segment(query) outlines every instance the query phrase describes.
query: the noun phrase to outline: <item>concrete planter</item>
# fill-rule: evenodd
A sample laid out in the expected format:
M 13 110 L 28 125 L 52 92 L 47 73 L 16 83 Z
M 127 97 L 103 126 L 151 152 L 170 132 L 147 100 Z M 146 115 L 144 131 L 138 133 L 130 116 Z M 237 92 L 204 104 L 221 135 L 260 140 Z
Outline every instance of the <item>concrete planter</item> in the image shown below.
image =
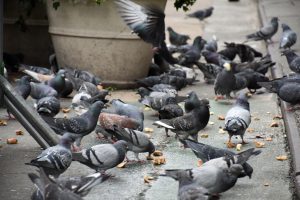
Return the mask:
M 37 1 L 35 7 L 32 11 L 31 15 L 26 19 L 27 30 L 24 32 L 21 31 L 19 26 L 15 24 L 17 20 L 22 12 L 25 17 L 26 14 L 19 1 L 20 0 L 12 0 L 8 1 L 4 1 L 4 51 L 10 53 L 20 53 L 24 54 L 24 63 L 34 65 L 49 66 L 48 56 L 53 52 L 51 42 L 50 36 L 48 32 L 48 25 L 46 9 L 45 4 L 41 2 Z
M 150 61 L 152 57 L 151 46 L 147 44 L 131 33 L 130 29 L 127 27 L 120 17 L 113 0 L 106 0 L 103 4 L 99 5 L 92 1 L 87 1 L 84 3 L 70 3 L 70 1 L 62 0 L 57 10 L 52 7 L 52 1 L 47 1 L 47 7 L 49 23 L 49 28 L 58 62 L 60 66 L 68 66 L 90 71 L 100 77 L 104 80 L 104 85 L 108 85 L 120 88 L 128 88 L 134 86 L 134 80 L 147 76 Z M 162 8 L 165 8 L 166 0 L 154 0 L 150 2 Z M 136 1 L 142 5 L 150 1 L 143 0 Z

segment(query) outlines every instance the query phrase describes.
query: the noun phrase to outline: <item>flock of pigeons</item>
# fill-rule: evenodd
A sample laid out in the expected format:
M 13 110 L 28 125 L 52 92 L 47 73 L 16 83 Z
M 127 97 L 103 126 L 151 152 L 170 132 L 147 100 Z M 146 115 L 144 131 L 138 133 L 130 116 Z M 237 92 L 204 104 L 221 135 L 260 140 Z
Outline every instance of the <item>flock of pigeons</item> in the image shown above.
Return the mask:
M 297 41 L 296 33 L 291 30 L 288 25 L 282 24 L 283 32 L 280 44 L 283 53 L 287 58 L 290 68 L 295 74 L 272 80 L 265 76 L 269 68 L 276 64 L 271 61 L 269 54 L 265 56 L 245 43 L 225 43 L 225 48 L 219 52 L 216 37 L 207 42 L 200 36 L 195 38 L 192 45 L 186 44 L 190 37 L 175 32 L 171 27 L 167 28 L 171 45 L 167 46 L 165 40 L 165 28 L 163 11 L 153 6 L 143 7 L 129 0 L 115 0 L 121 16 L 129 27 L 140 37 L 145 41 L 153 45 L 154 61 L 150 67 L 149 76 L 136 81 L 140 87 L 137 91 L 141 97 L 140 102 L 158 112 L 160 118 L 153 124 L 165 128 L 167 137 L 169 130 L 175 133 L 177 138 L 186 147 L 190 148 L 204 163 L 201 167 L 183 170 L 167 170 L 160 176 L 167 176 L 179 181 L 178 199 L 183 200 L 197 199 L 202 200 L 219 198 L 219 194 L 228 190 L 234 186 L 238 179 L 246 176 L 250 178 L 254 170 L 247 162 L 250 157 L 258 155 L 262 152 L 251 148 L 237 154 L 227 149 L 222 149 L 198 142 L 198 132 L 206 127 L 210 118 L 209 103 L 208 99 L 199 99 L 195 92 L 191 92 L 185 97 L 179 96 L 177 92 L 184 87 L 195 82 L 197 75 L 192 67 L 197 66 L 203 73 L 207 83 L 214 83 L 214 89 L 219 98 L 231 98 L 231 94 L 246 88 L 252 93 L 263 87 L 278 94 L 283 100 L 292 103 L 299 103 L 300 58 L 289 48 Z M 126 103 L 119 99 L 112 100 L 108 109 L 106 96 L 110 93 L 97 87 L 102 81 L 87 71 L 74 70 L 70 68 L 58 69 L 55 56 L 50 56 L 50 63 L 53 70 L 40 67 L 21 65 L 19 70 L 27 74 L 18 81 L 15 90 L 25 99 L 29 96 L 36 100 L 36 110 L 57 134 L 62 135 L 59 144 L 46 149 L 34 159 L 26 164 L 38 167 L 40 174 L 29 173 L 29 177 L 37 188 L 31 199 L 81 199 L 94 187 L 110 177 L 105 171 L 114 167 L 125 160 L 127 151 L 134 152 L 139 162 L 138 153 L 149 153 L 149 157 L 156 150 L 155 146 L 143 131 L 144 114 L 138 107 Z M 236 102 L 226 114 L 224 128 L 229 134 L 228 147 L 232 147 L 231 137 L 237 135 L 241 137 L 242 143 L 246 143 L 243 137 L 251 121 L 250 108 L 247 93 L 242 91 L 236 97 Z M 82 177 L 63 178 L 59 176 L 68 169 L 72 161 L 77 161 L 95 170 L 95 174 Z M 274 17 L 269 24 L 263 27 L 257 32 L 247 36 L 247 40 L 270 40 L 277 31 L 278 27 L 278 18 Z M 72 107 L 79 112 L 78 116 L 67 118 L 54 117 L 60 112 L 60 98 L 69 96 L 74 90 L 78 91 L 72 101 Z M 82 138 L 94 131 L 112 143 L 99 144 L 85 149 L 79 148 Z M 213 11 L 213 7 L 187 15 L 202 20 L 211 15 Z M 184 100 L 184 111 L 177 103 Z M 202 55 L 207 63 L 198 61 Z M 237 55 L 241 62 L 233 61 Z

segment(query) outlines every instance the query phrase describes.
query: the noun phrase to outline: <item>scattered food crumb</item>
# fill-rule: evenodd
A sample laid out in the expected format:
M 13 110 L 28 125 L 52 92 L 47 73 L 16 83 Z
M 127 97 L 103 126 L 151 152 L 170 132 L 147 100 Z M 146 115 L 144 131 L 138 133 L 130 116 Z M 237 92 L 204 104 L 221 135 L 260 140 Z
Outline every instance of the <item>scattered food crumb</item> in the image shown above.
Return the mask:
M 279 124 L 276 122 L 272 122 L 270 126 L 271 127 L 279 127 Z
M 221 115 L 219 115 L 218 118 L 218 120 L 225 120 L 225 117 Z
M 144 127 L 144 131 L 147 133 L 152 133 L 154 131 L 153 128 L 146 127 L 145 129 Z
M 117 168 L 125 168 L 127 161 L 123 161 L 123 162 L 117 165 Z
M 7 140 L 7 144 L 17 144 L 18 142 L 19 141 L 15 138 L 10 138 L 8 139 Z
M 239 151 L 241 151 L 242 145 L 243 144 L 237 144 L 236 146 L 236 150 Z
M 62 111 L 64 113 L 69 113 L 71 109 L 69 108 L 63 108 Z
M 289 158 L 285 155 L 280 155 L 282 156 L 277 156 L 276 159 L 280 161 L 283 161 L 288 159 Z
M 265 147 L 265 143 L 263 142 L 255 141 L 254 144 L 255 142 L 255 147 L 258 148 L 264 148 Z
M 24 135 L 24 132 L 21 130 L 17 130 L 15 131 L 16 135 Z
M 200 134 L 200 137 L 203 138 L 208 138 L 208 134 Z
M 145 177 L 144 175 L 144 182 L 146 183 L 150 183 L 153 179 L 154 181 L 154 177 L 146 175 Z

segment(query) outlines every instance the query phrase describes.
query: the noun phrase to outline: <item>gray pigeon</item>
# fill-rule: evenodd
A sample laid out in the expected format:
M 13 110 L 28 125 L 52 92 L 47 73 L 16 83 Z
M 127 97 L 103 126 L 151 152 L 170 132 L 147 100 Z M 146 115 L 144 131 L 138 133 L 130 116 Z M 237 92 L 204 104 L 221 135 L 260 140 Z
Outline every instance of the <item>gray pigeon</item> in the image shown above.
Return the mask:
M 73 160 L 77 161 L 95 170 L 104 174 L 106 170 L 110 169 L 116 166 L 124 160 L 125 158 L 128 147 L 127 146 L 127 142 L 123 140 L 119 140 L 113 144 L 101 144 L 93 146 L 87 149 L 83 149 L 81 152 L 73 153 Z
M 184 113 L 182 108 L 177 104 L 171 103 L 173 104 L 168 104 L 164 106 L 158 111 L 159 113 L 159 117 L 160 121 L 162 119 L 170 119 L 175 118 L 181 116 L 183 116 Z
M 45 82 L 45 84 L 49 85 L 50 86 L 57 91 L 57 92 L 60 97 L 65 88 L 65 75 L 66 71 L 64 70 L 59 70 L 57 74 L 51 79 Z
M 207 144 L 196 142 L 192 140 L 188 139 L 180 142 L 184 143 L 183 144 L 192 149 L 192 150 L 197 157 L 203 161 L 201 162 L 206 162 L 212 159 L 213 159 L 226 156 L 227 155 L 235 155 L 237 154 L 227 149 L 223 149 L 211 146 Z M 244 169 L 244 173 L 243 173 L 238 177 L 240 178 L 246 176 L 247 176 L 250 178 L 251 178 L 253 171 L 253 169 L 247 162 L 242 165 Z M 253 152 L 254 155 L 258 155 L 262 152 L 259 150 Z
M 196 18 L 200 20 L 201 21 L 205 19 L 206 18 L 210 17 L 212 15 L 214 8 L 215 7 L 210 7 L 202 10 L 198 10 L 194 12 L 187 15 L 189 17 Z
M 49 178 L 42 168 L 41 168 L 39 172 L 40 172 L 40 176 L 37 175 L 33 173 L 29 173 L 28 175 L 31 180 L 34 184 L 37 189 L 37 192 L 35 191 L 30 199 L 35 200 L 82 200 L 82 199 L 79 195 L 74 193 L 66 188 L 63 187 L 54 181 Z
M 189 172 L 183 170 L 179 170 L 175 171 L 167 170 L 165 175 L 171 177 L 179 182 L 178 196 L 178 200 L 211 200 L 213 199 L 206 188 L 203 187 L 198 185 L 198 184 L 193 182 L 193 178 Z
M 112 133 L 118 140 L 122 140 L 126 141 L 128 146 L 128 150 L 134 152 L 136 157 L 138 161 L 140 161 L 139 157 L 139 153 L 149 152 L 149 156 L 155 151 L 155 147 L 154 145 L 149 138 L 145 133 L 139 131 L 126 128 L 123 128 L 115 127 L 114 131 Z
M 44 116 L 43 117 L 43 118 L 56 133 L 61 135 L 67 132 L 71 134 L 75 139 L 76 137 L 75 143 L 76 147 L 80 147 L 81 139 L 85 136 L 92 132 L 96 127 L 99 115 L 104 105 L 101 101 L 98 101 L 91 105 L 91 106 L 88 111 L 79 116 L 77 116 L 70 118 L 55 118 Z
M 261 40 L 271 40 L 272 36 L 275 35 L 278 30 L 278 19 L 277 17 L 273 17 L 270 22 L 263 27 L 258 31 L 252 34 L 247 35 L 247 41 L 251 41 L 252 40 L 256 41 Z
M 57 91 L 50 86 L 42 83 L 38 83 L 30 82 L 31 89 L 30 96 L 34 99 L 40 99 L 44 97 L 48 97 L 52 96 L 54 97 L 58 97 L 58 95 Z
M 46 97 L 39 99 L 37 102 L 37 112 L 41 115 L 53 117 L 59 113 L 60 109 L 60 101 L 55 97 Z
M 74 141 L 71 135 L 72 134 L 67 133 L 65 134 L 64 134 L 60 140 L 59 144 L 55 146 L 50 147 L 46 149 L 39 155 L 34 159 L 29 162 L 31 163 L 26 163 L 24 164 L 35 166 L 44 169 L 46 174 L 48 175 L 52 175 L 55 177 L 57 177 L 65 171 L 70 165 L 72 161 L 71 145 Z
M 290 69 L 294 72 L 296 73 L 300 73 L 300 56 L 295 53 L 294 51 L 290 50 L 285 50 L 281 53 L 284 55 L 285 55 Z
M 176 32 L 170 27 L 168 27 L 167 30 L 169 33 L 169 40 L 171 44 L 178 46 L 187 44 L 187 40 L 191 39 L 190 38 L 188 35 L 180 34 Z
M 132 118 L 138 121 L 139 123 L 138 131 L 143 131 L 144 125 L 144 113 L 137 107 L 133 105 L 127 104 L 122 101 L 118 99 L 113 99 L 111 102 L 115 114 L 127 116 L 127 117 Z
M 187 95 L 188 97 L 185 101 L 184 108 L 186 113 L 188 113 L 192 111 L 194 109 L 200 106 L 201 102 L 198 97 L 196 93 L 196 92 L 193 91 L 187 94 L 189 95 Z
M 256 155 L 254 152 L 254 148 L 252 148 L 233 156 L 231 155 L 227 155 L 223 157 L 219 158 L 213 159 L 203 164 L 201 167 L 192 169 L 184 170 L 165 170 L 165 176 L 176 177 L 178 173 L 184 173 L 192 179 L 192 183 L 199 186 L 203 187 L 207 189 L 209 193 L 214 194 L 218 194 L 226 191 L 233 187 L 237 181 L 238 178 L 243 171 L 243 167 L 242 166 L 253 154 Z
M 150 107 L 154 110 L 158 111 L 162 109 L 162 107 L 168 104 L 172 104 L 176 103 L 176 98 L 172 96 L 168 95 L 170 94 L 163 93 L 163 96 L 150 97 L 146 97 L 140 102 L 146 106 Z
M 246 93 L 241 93 L 238 97 L 234 105 L 227 113 L 225 119 L 225 130 L 228 131 L 229 137 L 228 145 L 229 144 L 230 146 L 231 142 L 231 137 L 234 135 L 239 135 L 242 139 L 242 144 L 246 143 L 244 140 L 244 135 L 247 129 L 251 122 L 250 107 Z
M 153 6 L 155 5 L 147 6 L 143 7 L 129 0 L 117 0 L 115 1 L 119 8 L 119 12 L 121 16 L 130 29 L 146 42 L 152 44 L 154 52 L 158 52 L 165 60 L 171 64 L 177 63 L 177 61 L 169 52 L 166 45 L 165 40 L 165 21 L 164 23 L 165 16 L 164 12 L 160 8 Z
M 280 42 L 280 48 L 287 49 L 287 48 L 289 49 L 295 44 L 297 40 L 297 36 L 296 32 L 295 32 L 286 24 L 282 23 L 282 27 L 283 31 Z
M 208 122 L 210 117 L 209 106 L 209 101 L 205 99 L 203 99 L 198 107 L 194 109 L 190 112 L 185 114 L 185 115 L 171 119 L 167 119 L 154 122 L 154 125 L 161 126 L 168 130 L 168 129 L 175 133 L 180 139 L 185 139 L 189 137 L 190 136 L 196 141 L 198 141 L 198 133 L 201 129 L 205 128 Z M 166 130 L 166 134 L 168 137 L 168 133 Z
M 218 48 L 217 39 L 215 35 L 214 35 L 212 39 L 207 42 L 204 46 L 204 49 L 212 52 L 217 52 Z

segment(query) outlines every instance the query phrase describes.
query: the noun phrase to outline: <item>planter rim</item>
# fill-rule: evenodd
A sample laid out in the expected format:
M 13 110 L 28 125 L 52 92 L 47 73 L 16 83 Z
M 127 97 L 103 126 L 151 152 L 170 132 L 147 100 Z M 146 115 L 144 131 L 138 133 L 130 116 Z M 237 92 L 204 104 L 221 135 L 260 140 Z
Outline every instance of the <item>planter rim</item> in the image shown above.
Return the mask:
M 125 32 L 121 31 L 120 33 L 116 34 L 116 32 L 106 31 L 93 31 L 83 30 L 73 29 L 67 28 L 69 29 L 63 28 L 53 27 L 49 26 L 49 33 L 55 35 L 60 35 L 73 37 L 77 37 L 96 38 L 115 39 L 126 39 L 139 40 L 141 39 L 134 34 L 128 34 L 128 32 Z

